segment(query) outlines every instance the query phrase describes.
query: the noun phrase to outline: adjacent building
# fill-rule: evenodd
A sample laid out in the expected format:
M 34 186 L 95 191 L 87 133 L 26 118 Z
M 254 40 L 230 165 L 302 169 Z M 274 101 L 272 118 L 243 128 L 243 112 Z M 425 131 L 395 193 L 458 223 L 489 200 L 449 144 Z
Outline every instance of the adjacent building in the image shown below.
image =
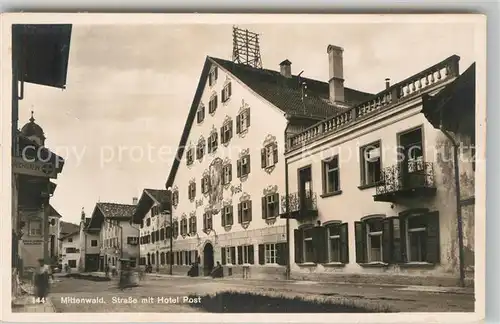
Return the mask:
M 81 260 L 81 252 L 80 231 L 76 229 L 74 232 L 66 234 L 61 237 L 62 247 L 62 251 L 61 260 L 62 268 L 65 269 L 66 265 L 70 267 L 71 271 L 76 271 L 80 268 Z
M 324 61 L 330 72 L 330 82 L 321 82 L 293 74 L 290 60 L 284 60 L 279 67 L 279 72 L 258 67 L 211 57 L 206 58 L 173 165 L 166 184 L 172 199 L 172 228 L 159 222 L 153 225 L 160 228 L 160 239 L 162 228 L 173 233 L 173 272 L 185 274 L 186 266 L 199 258 L 204 274 L 208 274 L 217 261 L 225 266 L 226 276 L 239 276 L 246 267 L 251 277 L 282 278 L 285 274 L 288 252 L 287 253 L 285 220 L 279 218 L 282 198 L 285 192 L 284 132 L 298 133 L 324 119 L 335 115 L 371 98 L 371 94 L 344 87 L 342 57 L 336 46 L 330 46 Z M 144 240 L 145 245 L 152 243 Z
M 435 128 L 422 113 L 422 95 L 437 95 L 452 85 L 459 75 L 459 57 L 454 55 L 391 86 L 387 80 L 385 88 L 377 94 L 297 133 L 288 132 L 285 158 L 288 162 L 287 195 L 282 201 L 281 217 L 290 219 L 290 251 L 291 277 L 296 279 L 331 280 L 436 285 L 457 285 L 459 277 L 459 240 L 457 228 L 456 192 L 452 141 L 440 130 Z M 474 191 L 474 173 L 471 164 L 461 166 L 459 183 L 470 196 Z M 474 213 L 463 212 L 463 237 L 466 242 L 473 241 Z M 462 150 L 462 159 L 470 161 L 471 150 Z M 473 134 L 473 118 L 465 128 Z M 473 115 L 473 102 L 468 96 L 469 111 Z M 336 58 L 342 55 L 342 49 L 334 48 Z M 473 251 L 467 261 L 473 263 Z M 450 111 L 446 116 L 461 115 Z M 473 244 L 467 244 L 467 249 L 473 249 Z
M 132 266 L 135 266 L 139 260 L 139 247 L 138 243 L 139 235 L 139 229 L 132 225 L 132 218 L 136 208 L 135 201 L 133 205 L 126 204 L 110 203 L 100 202 L 96 204 L 89 223 L 86 227 L 88 229 L 87 233 L 99 233 L 98 244 L 100 246 L 98 268 L 102 271 L 106 265 L 119 267 L 119 259 L 128 259 L 132 260 Z

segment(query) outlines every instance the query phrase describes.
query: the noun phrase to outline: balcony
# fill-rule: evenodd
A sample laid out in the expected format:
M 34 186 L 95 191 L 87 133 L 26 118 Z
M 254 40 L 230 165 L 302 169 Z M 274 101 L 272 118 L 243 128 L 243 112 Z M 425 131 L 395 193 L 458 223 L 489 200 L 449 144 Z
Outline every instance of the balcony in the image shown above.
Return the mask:
M 290 218 L 300 220 L 312 219 L 318 216 L 316 193 L 311 192 L 301 193 L 296 192 L 288 195 L 288 205 L 289 207 L 287 212 L 286 205 L 286 197 L 284 194 L 281 198 L 281 211 L 280 218 Z
M 430 197 L 436 195 L 436 188 L 434 182 L 434 175 L 433 164 L 429 162 L 417 161 L 412 161 L 405 164 L 398 164 L 383 169 L 381 175 L 381 180 L 376 187 L 376 193 L 374 196 L 374 201 L 389 202 L 394 203 L 406 199 Z

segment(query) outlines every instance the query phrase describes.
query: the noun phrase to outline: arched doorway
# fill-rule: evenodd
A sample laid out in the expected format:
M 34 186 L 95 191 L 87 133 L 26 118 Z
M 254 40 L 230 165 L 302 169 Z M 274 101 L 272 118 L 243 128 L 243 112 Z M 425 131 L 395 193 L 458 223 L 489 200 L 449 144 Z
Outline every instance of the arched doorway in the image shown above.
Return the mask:
M 203 271 L 205 276 L 211 275 L 210 274 L 214 266 L 214 252 L 213 247 L 211 243 L 206 243 L 206 244 L 203 251 Z

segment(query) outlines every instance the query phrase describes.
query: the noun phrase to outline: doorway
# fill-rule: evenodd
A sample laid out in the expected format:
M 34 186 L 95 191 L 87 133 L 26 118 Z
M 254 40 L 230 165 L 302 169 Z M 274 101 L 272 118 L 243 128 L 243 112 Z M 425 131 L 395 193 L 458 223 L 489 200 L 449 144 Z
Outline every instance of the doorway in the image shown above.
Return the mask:
M 299 170 L 299 190 L 300 210 L 312 209 L 312 176 L 311 167 L 309 166 L 303 168 Z
M 211 275 L 210 274 L 214 266 L 214 252 L 213 247 L 211 243 L 207 243 L 204 248 L 203 253 L 203 271 L 205 276 Z

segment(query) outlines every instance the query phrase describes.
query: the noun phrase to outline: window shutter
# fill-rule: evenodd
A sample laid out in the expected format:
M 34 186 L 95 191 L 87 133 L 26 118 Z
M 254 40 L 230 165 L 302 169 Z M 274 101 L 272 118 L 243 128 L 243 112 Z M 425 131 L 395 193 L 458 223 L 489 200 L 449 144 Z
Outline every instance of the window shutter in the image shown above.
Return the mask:
M 262 206 L 262 219 L 267 219 L 267 205 L 266 196 L 264 196 L 261 198 Z
M 205 183 L 204 178 L 202 178 L 201 185 L 201 189 L 202 193 L 205 193 Z
M 266 150 L 267 149 L 263 148 L 261 150 L 261 168 L 266 168 L 267 164 L 266 166 Z
M 201 121 L 203 121 L 205 117 L 205 107 L 204 105 L 201 111 L 202 111 L 202 114 Z
M 252 221 L 252 200 L 249 200 L 248 203 L 248 214 L 249 212 L 248 220 L 249 222 Z
M 236 264 L 236 249 L 234 246 L 230 248 L 231 256 L 231 260 L 232 264 Z
M 326 242 L 326 228 L 322 226 L 317 226 L 313 228 L 313 235 L 312 237 L 313 241 L 313 245 L 315 257 L 315 262 L 318 263 L 326 263 L 328 258 L 327 254 L 328 250 Z
M 238 259 L 237 263 L 240 265 L 243 264 L 243 248 L 242 246 L 239 246 L 237 247 L 238 251 Z
M 227 225 L 233 225 L 234 221 L 233 223 L 233 207 L 231 204 L 230 209 L 230 213 L 229 224 Z
M 226 249 L 227 248 L 223 247 L 221 249 L 221 263 L 222 265 L 226 265 L 226 259 L 227 261 L 226 254 Z
M 214 149 L 216 149 L 218 145 L 218 137 L 216 131 L 214 134 L 215 145 L 214 143 Z
M 218 69 L 216 66 L 214 69 L 214 80 L 215 82 L 218 78 Z
M 276 243 L 277 253 L 277 263 L 280 265 L 287 265 L 288 259 L 288 252 L 287 243 L 278 243 L 277 245 Z
M 238 223 L 242 223 L 242 204 L 240 203 L 238 203 Z
M 392 230 L 392 235 L 391 240 L 392 238 L 391 246 L 392 250 L 391 251 L 391 262 L 394 263 L 399 263 L 402 261 L 402 257 L 401 248 L 402 242 L 400 236 L 401 235 L 400 230 L 400 221 L 398 217 L 389 217 Z
M 254 264 L 254 247 L 253 245 L 249 245 L 250 249 L 249 247 L 248 253 L 249 251 L 248 262 L 250 264 Z
M 279 145 L 275 144 L 273 146 L 273 162 L 274 164 L 278 163 L 278 146 Z
M 365 224 L 362 222 L 355 222 L 355 239 L 356 245 L 355 243 L 356 249 L 356 263 L 366 263 L 366 245 L 365 228 Z
M 214 101 L 214 110 L 216 110 L 218 106 L 218 97 L 216 93 Z
M 232 88 L 231 81 L 228 85 L 228 98 L 231 97 L 232 93 Z
M 303 262 L 303 232 L 301 229 L 297 229 L 295 230 L 294 231 L 294 239 L 295 259 L 295 263 L 299 264 Z
M 404 217 L 399 217 L 399 223 L 400 243 L 400 261 L 404 263 L 408 261 L 407 259 L 406 244 L 406 218 Z
M 349 263 L 349 250 L 348 229 L 348 223 L 344 223 L 340 225 L 339 224 L 340 234 L 340 262 L 345 263 L 345 264 Z
M 225 102 L 226 98 L 225 93 L 225 87 L 221 90 L 221 94 L 222 102 Z
M 225 143 L 225 139 L 226 141 L 224 134 L 224 126 L 223 126 L 221 127 L 220 128 L 220 133 L 221 143 Z
M 247 114 L 246 125 L 248 128 L 250 125 L 250 108 L 247 108 L 246 113 Z
M 228 169 L 228 181 L 231 182 L 232 180 L 232 164 L 229 164 L 227 165 Z
M 225 213 L 225 208 L 222 208 L 221 217 L 221 225 L 223 228 L 226 224 L 226 222 L 225 218 L 226 220 Z
M 208 151 L 209 153 L 212 152 L 212 136 L 209 136 L 208 141 L 208 145 L 207 143 L 208 147 Z
M 196 183 L 193 183 L 192 186 L 192 190 L 193 200 L 196 196 Z
M 201 110 L 198 110 L 197 113 L 197 123 L 200 123 L 201 121 Z
M 207 217 L 206 213 L 204 214 L 203 215 L 203 229 L 206 230 L 207 228 L 207 219 L 206 215 Z
M 279 207 L 280 209 L 279 198 L 279 193 L 275 193 L 274 195 L 274 199 L 276 207 L 276 212 L 277 214 L 273 216 L 277 216 L 280 214 L 280 210 Z
M 237 178 L 240 178 L 241 176 L 241 160 L 239 160 L 241 159 L 237 160 Z
M 229 123 L 229 136 L 228 140 L 232 138 L 233 136 L 233 122 L 232 119 Z
M 196 233 L 197 231 L 197 221 L 196 217 L 194 217 L 193 226 L 193 233 Z
M 251 171 L 251 162 L 250 155 L 247 155 L 247 165 L 248 163 L 247 167 L 248 173 L 247 173 L 248 175 Z
M 392 220 L 393 219 L 387 218 L 383 220 L 382 245 L 382 256 L 383 262 L 388 263 L 390 263 L 392 259 L 392 255 L 393 251 L 392 246 L 392 241 L 393 233 Z
M 431 263 L 436 264 L 440 262 L 440 238 L 439 234 L 440 230 L 439 221 L 439 212 L 432 212 L 427 215 L 427 262 Z
M 236 134 L 239 134 L 241 131 L 240 124 L 241 116 L 240 114 L 236 116 Z
M 258 247 L 258 256 L 259 264 L 261 265 L 265 264 L 265 245 L 263 244 L 259 244 Z

